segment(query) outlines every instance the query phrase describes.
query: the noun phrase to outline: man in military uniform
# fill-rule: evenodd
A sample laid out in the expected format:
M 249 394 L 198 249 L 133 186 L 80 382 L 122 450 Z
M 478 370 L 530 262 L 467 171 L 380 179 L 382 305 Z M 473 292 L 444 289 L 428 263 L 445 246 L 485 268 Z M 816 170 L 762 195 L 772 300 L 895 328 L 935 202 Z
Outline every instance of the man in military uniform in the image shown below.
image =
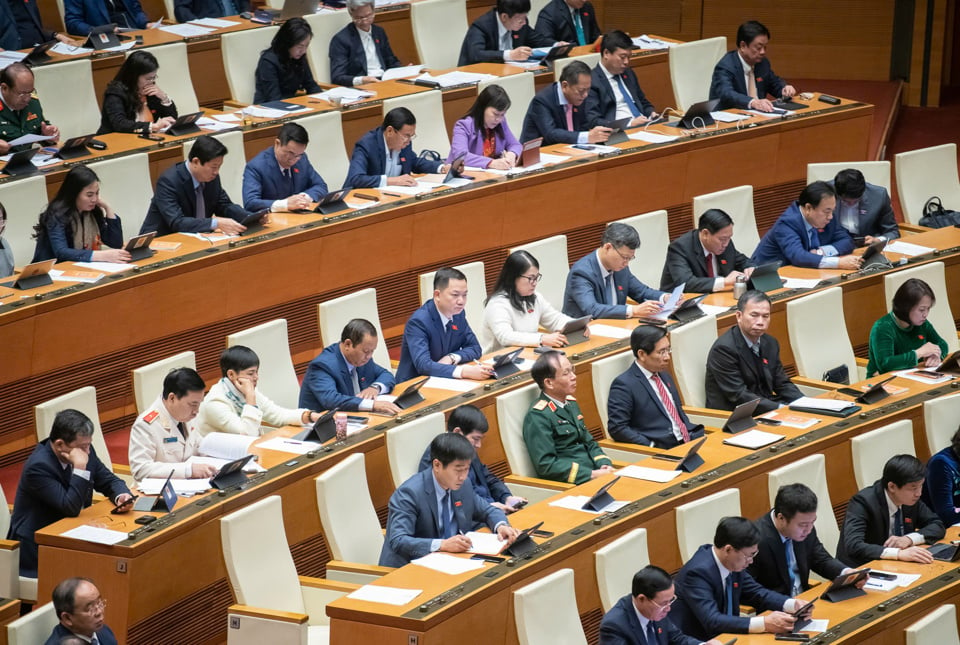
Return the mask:
M 549 351 L 539 356 L 531 371 L 531 375 L 541 389 L 541 394 L 525 417 L 523 425 L 523 436 L 531 459 L 539 477 L 557 481 L 579 484 L 613 471 L 611 460 L 604 454 L 587 429 L 581 412 L 573 395 L 576 389 L 576 374 L 568 358 L 560 351 Z
M 53 141 L 59 140 L 59 128 L 45 121 L 39 100 L 35 98 L 34 75 L 31 69 L 22 63 L 16 62 L 0 71 L 0 144 L 0 155 L 29 148 L 33 144 L 26 144 L 11 147 L 8 142 L 27 134 L 33 134 L 47 136 Z

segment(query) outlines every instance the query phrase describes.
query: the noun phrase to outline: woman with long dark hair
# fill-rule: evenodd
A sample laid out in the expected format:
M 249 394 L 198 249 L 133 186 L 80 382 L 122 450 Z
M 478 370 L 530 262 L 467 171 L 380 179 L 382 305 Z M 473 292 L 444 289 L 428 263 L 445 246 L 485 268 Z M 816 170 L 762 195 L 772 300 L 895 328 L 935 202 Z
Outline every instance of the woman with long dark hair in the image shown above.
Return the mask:
M 450 153 L 447 159 L 448 163 L 460 155 L 466 152 L 465 165 L 474 167 L 507 170 L 516 166 L 523 148 L 511 131 L 505 118 L 506 112 L 512 104 L 506 90 L 497 85 L 490 85 L 480 92 L 469 112 L 454 124 Z
M 133 51 L 125 61 L 104 91 L 101 124 L 97 134 L 105 134 L 111 132 L 142 133 L 158 132 L 173 124 L 177 116 L 177 110 L 173 101 L 157 84 L 159 65 L 154 55 L 144 50 Z
M 308 93 L 320 92 L 322 88 L 315 82 L 305 56 L 313 36 L 311 26 L 302 18 L 296 17 L 288 20 L 282 25 L 272 40 L 270 48 L 262 51 L 255 73 L 255 88 L 254 103 L 260 103 L 274 101 L 292 97 L 301 89 Z

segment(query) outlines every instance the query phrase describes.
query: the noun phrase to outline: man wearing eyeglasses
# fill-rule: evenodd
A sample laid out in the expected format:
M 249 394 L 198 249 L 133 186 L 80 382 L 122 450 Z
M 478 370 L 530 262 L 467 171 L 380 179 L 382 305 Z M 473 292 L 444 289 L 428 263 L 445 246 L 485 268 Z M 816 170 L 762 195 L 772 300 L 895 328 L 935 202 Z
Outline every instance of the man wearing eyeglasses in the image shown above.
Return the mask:
M 390 186 L 415 186 L 418 182 L 410 173 L 447 173 L 448 166 L 415 154 L 411 144 L 416 135 L 416 118 L 410 110 L 404 107 L 397 107 L 387 113 L 381 126 L 370 131 L 356 143 L 350 162 L 348 173 L 344 186 L 354 188 L 382 188 Z
M 401 62 L 391 49 L 385 30 L 374 23 L 375 17 L 375 0 L 347 0 L 346 7 L 352 22 L 335 34 L 329 45 L 330 71 L 332 82 L 338 85 L 353 86 L 379 81 L 384 72 L 388 69 L 401 66 Z
M 596 144 L 606 142 L 611 133 L 611 129 L 603 126 L 588 127 L 585 101 L 591 89 L 591 72 L 588 66 L 581 61 L 573 61 L 566 66 L 561 73 L 559 82 L 551 84 L 536 94 L 528 109 L 522 130 L 521 141 L 525 142 L 542 137 L 542 145 L 549 145 L 558 143 L 575 144 Z
M 78 636 L 85 642 L 95 645 L 117 645 L 117 640 L 113 632 L 104 622 L 104 613 L 106 602 L 101 596 L 99 590 L 90 579 L 75 577 L 60 582 L 53 591 L 52 596 L 54 607 L 59 623 L 53 630 L 45 645 L 57 645 L 70 636 Z
M 59 129 L 45 121 L 39 100 L 34 95 L 34 75 L 31 69 L 23 63 L 18 62 L 9 65 L 0 72 L 0 98 L 3 102 L 0 106 L 0 155 L 31 148 L 32 144 L 12 146 L 7 143 L 28 134 L 48 136 L 51 141 L 59 140 Z
M 273 211 L 295 211 L 307 208 L 327 194 L 327 185 L 311 164 L 306 154 L 309 137 L 305 128 L 297 123 L 289 122 L 282 126 L 273 146 L 262 151 L 245 166 L 242 187 L 244 207 L 247 211 L 256 212 L 266 209 Z

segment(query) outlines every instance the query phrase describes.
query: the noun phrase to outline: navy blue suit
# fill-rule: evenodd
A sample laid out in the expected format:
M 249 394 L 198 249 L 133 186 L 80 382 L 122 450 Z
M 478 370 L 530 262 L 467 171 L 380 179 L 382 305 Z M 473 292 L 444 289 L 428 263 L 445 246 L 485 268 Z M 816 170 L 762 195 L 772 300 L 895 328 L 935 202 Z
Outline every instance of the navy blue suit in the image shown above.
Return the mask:
M 769 511 L 757 520 L 756 524 L 761 533 L 761 538 L 757 555 L 747 569 L 758 583 L 771 590 L 790 595 L 792 586 L 783 539 L 776 527 Z M 817 535 L 814 527 L 803 542 L 793 541 L 792 545 L 801 584 L 804 590 L 810 588 L 809 575 L 811 570 L 829 580 L 833 580 L 842 573 L 846 565 L 829 554 Z
M 44 645 L 59 645 L 62 638 L 74 634 L 60 623 L 54 629 L 50 636 L 47 640 Z M 117 645 L 117 640 L 113 632 L 107 625 L 103 625 L 100 630 L 96 632 L 97 637 L 100 645 Z
M 176 20 L 181 23 L 200 18 L 217 18 L 224 17 L 223 8 L 220 0 L 176 0 L 174 12 Z M 249 11 L 250 7 L 249 0 L 233 0 L 236 7 L 237 13 Z
M 406 565 L 412 560 L 430 554 L 431 541 L 442 537 L 434 479 L 432 469 L 419 472 L 403 483 L 391 496 L 389 502 L 386 534 L 379 562 L 379 566 L 398 567 Z M 477 523 L 487 525 L 492 531 L 501 523 L 507 523 L 505 514 L 479 497 L 467 479 L 459 490 L 451 491 L 451 503 L 458 530 L 467 532 Z
M 37 444 L 24 466 L 17 489 L 8 539 L 20 541 L 20 576 L 37 578 L 38 558 L 38 547 L 34 538 L 35 531 L 67 517 L 76 517 L 85 508 L 92 504 L 92 494 L 95 490 L 114 502 L 120 494 L 131 493 L 126 485 L 103 465 L 91 446 L 86 470 L 91 474 L 89 480 L 73 475 L 72 467 L 63 468 L 52 448 L 48 438 Z
M 573 132 L 567 129 L 566 116 L 564 108 L 559 102 L 558 93 L 558 83 L 553 83 L 537 93 L 531 102 L 525 117 L 520 139 L 523 143 L 543 136 L 542 146 L 559 143 L 577 144 L 579 132 L 588 131 L 586 108 L 585 104 L 573 107 Z
M 8 0 L 1 2 L 6 8 L 0 6 L 0 34 L 2 38 L 0 45 L 3 49 L 14 49 L 27 48 L 53 39 L 53 31 L 43 27 L 39 10 L 36 0 Z M 8 37 L 7 19 L 5 15 L 8 10 L 16 24 L 15 29 L 18 35 L 16 46 L 7 46 L 15 44 Z
M 283 199 L 302 193 L 308 194 L 313 201 L 317 201 L 327 193 L 327 185 L 311 164 L 306 153 L 290 168 L 290 180 L 284 178 L 272 146 L 261 152 L 246 164 L 244 171 L 242 188 L 244 209 L 254 212 L 269 208 L 275 200 Z
M 685 284 L 685 291 L 697 293 L 709 293 L 713 291 L 715 277 L 725 277 L 735 270 L 741 272 L 753 265 L 749 258 L 737 250 L 732 239 L 723 253 L 717 256 L 717 275 L 709 278 L 704 250 L 699 237 L 699 231 L 695 229 L 683 234 L 671 242 L 668 248 L 660 285 L 664 290 L 672 290 L 681 283 Z
M 354 24 L 350 23 L 334 35 L 329 45 L 330 73 L 331 79 L 334 84 L 346 86 L 352 86 L 354 77 L 368 75 L 366 55 L 360 37 L 358 30 Z M 388 69 L 401 66 L 401 62 L 391 49 L 385 30 L 374 23 L 371 28 L 371 34 L 381 67 L 384 71 Z
M 310 362 L 302 382 L 298 407 L 313 410 L 326 410 L 337 408 L 346 411 L 358 411 L 362 399 L 353 394 L 353 386 L 348 365 L 339 347 L 339 343 L 333 343 L 325 348 L 317 357 Z M 386 388 L 382 393 L 389 393 L 395 385 L 394 375 L 371 360 L 364 365 L 356 368 L 359 386 L 361 391 L 377 382 Z
M 540 11 L 537 17 L 535 33 L 552 42 L 566 42 L 578 44 L 576 30 L 570 8 L 564 0 L 550 0 Z M 581 22 L 586 44 L 592 44 L 602 33 L 596 19 L 596 12 L 591 2 L 586 2 L 581 9 L 575 10 L 580 14 Z
M 480 16 L 470 25 L 464 38 L 457 66 L 463 66 L 475 63 L 487 62 L 500 63 L 504 62 L 503 53 L 500 44 L 498 24 L 500 20 L 496 8 Z M 524 46 L 535 48 L 553 46 L 554 40 L 535 32 L 528 24 L 524 24 L 520 29 L 511 33 L 512 49 Z
M 865 191 L 858 201 L 857 208 L 857 220 L 853 230 L 847 229 L 851 236 L 857 237 L 872 236 L 885 236 L 889 241 L 900 237 L 899 232 L 888 191 L 881 186 L 866 183 Z M 843 206 L 838 197 L 835 212 L 833 217 L 839 221 Z M 834 182 L 830 180 L 829 184 L 833 187 Z
M 405 325 L 402 342 L 400 362 L 396 374 L 397 382 L 404 382 L 417 376 L 424 375 L 452 378 L 456 366 L 445 364 L 439 364 L 438 360 L 451 353 L 459 354 L 462 365 L 479 358 L 482 352 L 479 342 L 469 326 L 464 311 L 452 317 L 449 331 L 445 332 L 440 316 L 433 299 L 429 299 L 412 315 Z
M 746 80 L 741 59 L 736 49 L 724 55 L 716 65 L 713 74 L 709 94 L 709 99 L 720 99 L 719 109 L 737 108 L 746 109 L 752 99 L 747 92 Z M 783 89 L 788 84 L 773 72 L 769 60 L 765 58 L 754 66 L 754 75 L 757 87 L 757 95 L 761 100 L 769 95 L 779 98 Z
M 356 143 L 351 158 L 347 177 L 344 185 L 353 188 L 370 188 L 379 186 L 381 177 L 386 173 L 386 150 L 382 127 L 377 127 L 366 134 Z M 436 173 L 441 164 L 417 157 L 412 148 L 412 144 L 408 143 L 400 152 L 401 175 L 412 173 Z
M 94 27 L 110 24 L 111 20 L 104 0 L 64 0 L 64 13 L 66 29 L 70 34 L 81 35 L 89 34 Z M 142 29 L 146 28 L 148 20 L 138 0 L 118 0 L 118 4 L 122 6 L 128 23 L 127 25 L 118 25 L 136 29 Z
M 596 252 L 592 252 L 576 262 L 571 268 L 567 278 L 564 297 L 563 313 L 574 318 L 589 315 L 595 319 L 604 318 L 626 318 L 626 300 L 628 296 L 638 302 L 649 300 L 659 300 L 665 293 L 649 287 L 638 280 L 627 267 L 612 274 L 617 297 L 617 304 L 608 304 L 609 297 L 601 272 Z
M 476 493 L 489 503 L 495 502 L 504 503 L 511 494 L 510 490 L 502 480 L 494 474 L 480 461 L 479 456 L 475 455 L 471 462 L 468 477 Z M 430 448 L 428 445 L 419 464 L 418 471 L 422 471 L 431 468 Z
M 811 252 L 812 248 L 798 202 L 794 202 L 785 211 L 763 237 L 753 253 L 752 260 L 755 266 L 779 260 L 783 266 L 790 265 L 813 268 L 817 268 L 823 256 Z M 835 215 L 818 234 L 820 246 L 832 245 L 840 256 L 851 253 L 855 245 L 849 233 L 840 225 L 838 217 Z
M 627 370 L 616 378 L 611 385 L 608 401 L 608 429 L 612 438 L 617 441 L 664 448 L 672 448 L 680 443 L 673 433 L 671 420 L 663 406 L 657 393 L 635 361 Z M 696 426 L 690 422 L 682 407 L 677 389 L 669 373 L 662 370 L 660 377 L 671 396 L 675 407 L 692 438 L 702 436 L 704 432 L 702 426 Z
M 651 643 L 647 641 L 634 605 L 632 596 L 628 594 L 621 598 L 617 602 L 603 618 L 600 625 L 599 645 L 700 645 L 700 641 L 684 634 L 680 630 L 669 618 L 659 621 L 653 621 L 657 635 L 656 643 Z
M 585 103 L 588 128 L 600 125 L 600 121 L 613 121 L 616 116 L 617 101 L 606 72 L 602 65 L 598 63 L 591 73 L 591 88 Z M 632 69 L 628 67 L 620 76 L 628 92 L 632 97 L 637 107 L 643 116 L 649 116 L 654 110 L 653 104 L 646 98 Z
M 675 577 L 675 587 L 678 600 L 674 603 L 670 618 L 684 633 L 701 640 L 707 640 L 721 633 L 749 633 L 750 618 L 739 616 L 740 603 L 755 607 L 758 613 L 769 610 L 781 610 L 789 597 L 763 588 L 747 571 L 731 572 L 733 588 L 732 593 L 733 616 L 725 613 L 725 594 L 719 570 L 712 552 L 713 546 L 708 544 L 700 547 Z
M 203 185 L 205 213 L 200 214 L 196 213 L 196 195 L 192 178 L 185 162 L 180 162 L 163 173 L 157 182 L 155 193 L 140 231 L 141 234 L 156 230 L 160 236 L 176 232 L 208 232 L 214 229 L 210 218 L 214 215 L 242 221 L 248 214 L 241 206 L 234 204 L 222 188 L 219 176 Z

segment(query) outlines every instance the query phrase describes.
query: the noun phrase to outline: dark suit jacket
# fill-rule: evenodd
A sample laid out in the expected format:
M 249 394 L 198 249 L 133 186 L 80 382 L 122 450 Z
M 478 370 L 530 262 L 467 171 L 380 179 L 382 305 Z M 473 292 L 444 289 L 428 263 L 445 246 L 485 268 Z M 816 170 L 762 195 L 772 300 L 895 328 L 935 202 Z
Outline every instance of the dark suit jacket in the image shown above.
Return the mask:
M 353 394 L 353 387 L 347 363 L 339 348 L 339 343 L 333 343 L 325 348 L 309 365 L 302 382 L 298 406 L 309 410 L 328 410 L 336 407 L 346 411 L 357 411 L 362 400 Z M 356 368 L 358 380 L 361 391 L 377 382 L 386 388 L 382 393 L 389 393 L 396 383 L 392 373 L 370 360 L 366 364 Z
M 709 99 L 720 99 L 719 109 L 737 108 L 746 109 L 752 99 L 747 92 L 746 81 L 741 60 L 736 49 L 724 55 L 716 65 L 713 74 L 709 94 Z M 769 60 L 765 58 L 753 68 L 756 81 L 758 97 L 762 99 L 769 95 L 779 98 L 783 89 L 788 84 L 773 72 Z
M 174 12 L 176 20 L 181 23 L 200 18 L 211 17 L 216 18 L 223 17 L 221 4 L 219 0 L 176 0 Z M 234 0 L 238 13 L 241 12 L 249 11 L 250 7 L 249 0 Z
M 215 215 L 219 217 L 229 217 L 241 222 L 248 213 L 240 206 L 232 202 L 222 187 L 219 177 L 205 184 L 203 188 L 205 211 L 201 216 L 196 213 L 196 195 L 193 185 L 193 181 L 185 162 L 180 162 L 163 173 L 157 182 L 155 193 L 142 226 L 140 234 L 156 230 L 160 236 L 176 232 L 208 232 L 213 230 L 210 218 Z
M 573 107 L 573 132 L 567 129 L 566 116 L 565 111 L 558 98 L 558 83 L 553 83 L 536 94 L 529 106 L 525 117 L 520 142 L 526 142 L 543 136 L 542 146 L 559 143 L 576 144 L 580 132 L 588 130 L 585 104 Z
M 540 11 L 537 17 L 535 32 L 552 43 L 564 41 L 569 43 L 578 44 L 574 22 L 569 7 L 564 0 L 550 0 Z M 582 8 L 578 10 L 585 39 L 585 44 L 592 44 L 602 33 L 596 18 L 596 13 L 591 2 L 586 2 Z
M 794 202 L 785 211 L 763 237 L 753 253 L 752 260 L 755 266 L 779 260 L 783 266 L 790 265 L 813 268 L 818 268 L 823 256 L 811 252 L 811 245 L 798 202 Z M 849 233 L 840 225 L 838 217 L 835 215 L 817 235 L 821 246 L 832 245 L 840 256 L 851 253 L 854 247 L 853 241 Z
M 90 474 L 89 480 L 73 475 L 73 468 L 63 468 L 50 446 L 49 438 L 37 444 L 24 466 L 17 489 L 8 539 L 20 541 L 20 576 L 37 578 L 38 548 L 34 538 L 35 531 L 67 517 L 76 517 L 85 508 L 91 505 L 94 489 L 113 501 L 121 494 L 130 492 L 125 484 L 104 466 L 91 446 L 87 467 Z
M 746 570 L 729 574 L 733 579 L 733 606 L 738 615 L 725 615 L 725 595 L 720 573 L 712 553 L 712 545 L 702 545 L 675 577 L 675 586 L 678 599 L 674 604 L 669 617 L 685 634 L 703 640 L 710 639 L 720 633 L 748 633 L 750 618 L 739 616 L 739 605 L 745 604 L 755 607 L 758 613 L 769 610 L 781 610 L 788 597 L 762 587 Z
M 45 28 L 42 23 L 37 0 L 7 0 L 1 4 L 7 5 L 16 23 L 16 29 L 18 33 L 19 42 L 15 49 L 32 47 L 37 44 L 51 40 L 53 36 L 53 31 Z M 2 33 L 6 33 L 4 19 Z M 0 44 L 5 49 L 9 49 L 5 44 Z M 6 10 L 0 9 L 0 15 Z
M 105 134 L 113 132 L 138 133 L 149 132 L 150 124 L 168 116 L 174 118 L 178 116 L 176 105 L 171 101 L 170 105 L 164 106 L 159 98 L 154 96 L 146 96 L 146 104 L 153 118 L 150 122 L 138 120 L 140 107 L 139 102 L 132 101 L 122 87 L 112 82 L 105 89 L 101 114 L 101 124 L 96 134 Z
M 759 397 L 760 401 L 756 409 L 757 414 L 776 409 L 781 404 L 788 404 L 803 395 L 786 375 L 779 356 L 779 342 L 767 333 L 760 337 L 760 358 L 754 356 L 738 326 L 734 325 L 715 341 L 707 357 L 705 383 L 707 408 L 732 410 L 738 405 Z
M 479 17 L 470 25 L 464 39 L 459 57 L 458 66 L 484 62 L 503 63 L 503 51 L 500 47 L 500 43 L 498 27 L 499 17 L 495 8 Z M 527 23 L 520 30 L 512 32 L 512 49 L 524 46 L 533 48 L 553 46 L 554 41 L 535 32 Z
M 391 495 L 389 502 L 386 534 L 379 562 L 380 566 L 399 567 L 430 553 L 431 540 L 441 538 L 440 522 L 432 469 L 419 472 L 406 481 Z M 451 492 L 451 503 L 459 530 L 466 532 L 479 522 L 493 530 L 498 525 L 507 521 L 504 513 L 491 505 L 478 496 L 467 478 L 459 490 Z
M 54 629 L 50 636 L 45 643 L 45 645 L 59 645 L 61 639 L 65 637 L 74 634 L 60 623 Z M 96 634 L 101 645 L 117 645 L 117 640 L 113 632 L 107 625 L 104 625 Z
M 356 26 L 352 22 L 334 35 L 329 45 L 330 73 L 331 79 L 334 84 L 352 86 L 354 77 L 368 75 L 366 55 Z M 373 23 L 371 32 L 379 60 L 383 70 L 401 66 L 401 62 L 391 49 L 385 29 Z
M 654 622 L 657 633 L 657 640 L 655 644 L 647 642 L 634 606 L 632 596 L 628 594 L 620 599 L 603 618 L 600 625 L 599 645 L 699 645 L 699 640 L 685 635 L 680 630 L 670 619 Z
M 377 127 L 366 134 L 356 143 L 351 158 L 347 177 L 344 186 L 354 188 L 367 188 L 379 186 L 381 177 L 386 173 L 386 151 L 382 127 Z M 438 164 L 419 157 L 413 151 L 412 144 L 408 144 L 400 152 L 401 174 L 418 173 L 435 173 L 438 169 Z
M 64 0 L 64 13 L 66 30 L 71 34 L 81 36 L 89 34 L 94 27 L 110 24 L 111 22 L 104 0 Z M 138 0 L 118 0 L 124 10 L 131 28 L 142 29 L 146 28 L 148 20 Z
M 617 103 L 615 95 L 602 64 L 598 63 L 591 73 L 591 88 L 585 103 L 585 107 L 587 115 L 587 124 L 589 128 L 600 125 L 600 121 L 611 121 L 615 119 Z M 646 98 L 632 69 L 628 67 L 624 73 L 620 75 L 627 90 L 632 97 L 641 113 L 645 116 L 649 116 L 654 110 L 653 104 Z M 562 4 L 564 0 L 559 0 Z
M 880 479 L 871 486 L 860 491 L 852 497 L 848 505 L 837 554 L 839 559 L 851 566 L 859 567 L 869 561 L 881 558 L 884 543 L 889 536 L 890 525 L 885 491 Z M 905 534 L 916 532 L 922 534 L 928 543 L 937 541 L 945 535 L 945 526 L 936 514 L 921 500 L 913 506 L 901 506 L 903 517 Z
M 399 365 L 396 374 L 397 382 L 403 382 L 420 375 L 425 375 L 452 378 L 455 366 L 436 362 L 448 354 L 455 353 L 461 357 L 461 364 L 465 364 L 480 357 L 482 353 L 479 342 L 469 325 L 464 312 L 453 316 L 449 333 L 445 333 L 439 313 L 433 300 L 429 299 L 415 312 L 407 322 L 404 329 Z
M 613 280 L 617 295 L 617 305 L 605 305 L 607 298 L 605 285 L 601 273 L 599 262 L 595 250 L 577 261 L 571 268 L 567 278 L 564 297 L 563 313 L 572 317 L 580 317 L 590 314 L 594 319 L 607 318 L 626 318 L 626 300 L 628 296 L 638 302 L 649 300 L 659 300 L 665 293 L 649 287 L 638 280 L 632 273 L 628 267 L 614 273 Z
M 291 184 L 283 177 L 273 149 L 273 145 L 259 153 L 245 165 L 242 187 L 244 209 L 255 212 L 270 207 L 274 201 L 302 193 L 308 194 L 313 201 L 317 201 L 327 193 L 327 185 L 311 164 L 307 155 L 302 155 L 291 168 Z
M 860 199 L 858 209 L 858 220 L 856 228 L 847 232 L 853 237 L 874 236 L 885 236 L 889 241 L 900 237 L 889 194 L 885 188 L 867 183 L 865 192 Z M 842 205 L 838 197 L 834 217 L 839 223 Z M 833 181 L 828 183 L 833 187 Z
M 486 501 L 503 503 L 512 494 L 505 483 L 495 475 L 480 461 L 479 457 L 475 455 L 471 463 L 468 477 L 476 493 Z M 418 472 L 431 468 L 430 449 L 428 445 L 419 463 Z
M 661 289 L 670 291 L 682 283 L 686 284 L 685 291 L 697 293 L 709 293 L 713 291 L 714 278 L 708 277 L 706 261 L 698 230 L 694 229 L 678 237 L 669 245 L 660 285 Z M 748 257 L 738 251 L 731 240 L 723 254 L 717 257 L 718 273 L 717 277 L 725 277 L 735 270 L 742 272 L 748 267 L 753 265 Z
M 785 595 L 791 595 L 791 583 L 782 538 L 775 526 L 770 513 L 766 513 L 755 522 L 761 533 L 758 553 L 747 569 L 757 582 L 766 588 Z M 793 546 L 802 587 L 806 591 L 810 586 L 808 580 L 811 569 L 828 580 L 832 580 L 841 574 L 846 565 L 829 554 L 820 540 L 814 528 L 803 542 L 794 542 Z M 831 508 L 824 511 L 832 512 Z
M 608 429 L 612 438 L 618 441 L 670 449 L 679 443 L 672 430 L 672 422 L 654 389 L 635 361 L 627 370 L 616 378 L 611 385 L 608 401 Z M 692 438 L 702 436 L 704 431 L 702 426 L 696 426 L 690 422 L 682 407 L 677 389 L 669 373 L 663 370 L 660 376 Z

